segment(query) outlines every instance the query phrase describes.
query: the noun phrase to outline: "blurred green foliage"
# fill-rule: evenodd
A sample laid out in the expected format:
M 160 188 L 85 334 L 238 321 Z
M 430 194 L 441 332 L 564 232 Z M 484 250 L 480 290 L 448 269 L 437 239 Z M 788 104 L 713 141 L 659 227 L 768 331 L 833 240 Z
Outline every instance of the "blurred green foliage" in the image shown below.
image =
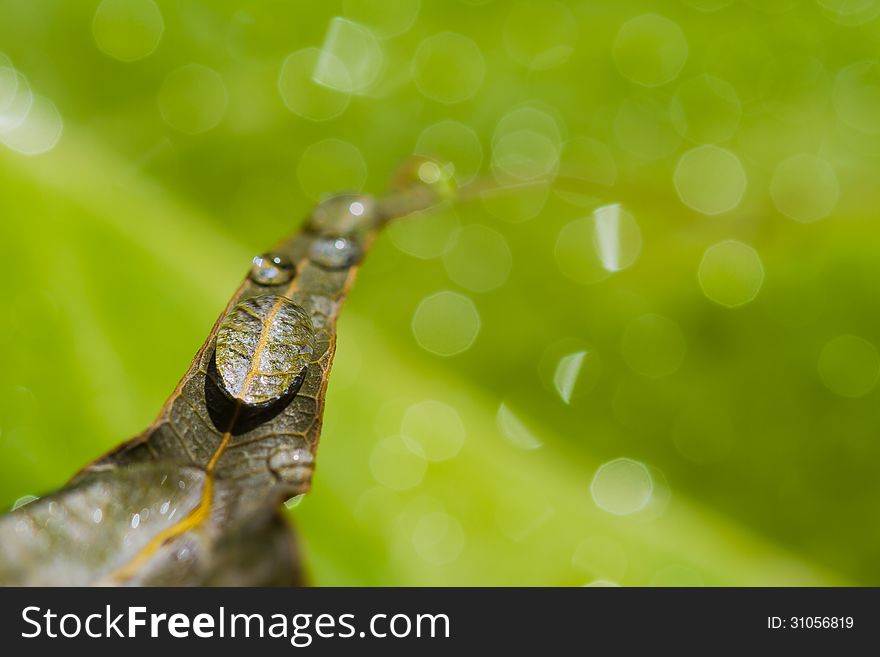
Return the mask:
M 880 445 L 877 185 L 880 147 L 880 1 L 734 0 L 515 2 L 467 0 L 231 2 L 5 0 L 0 12 L 0 126 L 0 272 L 4 281 L 0 304 L 0 504 L 60 486 L 81 465 L 148 425 L 171 390 L 255 254 L 295 228 L 322 194 L 353 188 L 381 194 L 398 163 L 418 149 L 449 157 L 461 178 L 496 179 L 502 191 L 399 224 L 377 242 L 343 314 L 313 492 L 291 510 L 317 584 L 582 584 L 600 579 L 627 585 L 700 584 L 716 585 L 880 583 Z M 40 98 L 18 129 L 3 105 L 12 65 Z

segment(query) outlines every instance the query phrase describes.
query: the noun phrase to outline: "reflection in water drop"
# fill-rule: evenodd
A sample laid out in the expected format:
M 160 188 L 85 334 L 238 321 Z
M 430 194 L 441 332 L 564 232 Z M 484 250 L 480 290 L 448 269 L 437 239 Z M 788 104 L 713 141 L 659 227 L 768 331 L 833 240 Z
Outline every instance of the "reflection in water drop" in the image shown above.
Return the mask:
M 651 501 L 653 489 L 653 480 L 646 464 L 627 458 L 618 458 L 600 466 L 594 476 L 590 488 L 594 503 L 602 510 L 615 515 L 628 515 L 644 509 Z
M 374 34 L 367 28 L 351 20 L 335 17 L 331 21 L 313 73 L 313 78 L 315 82 L 328 88 L 347 93 L 363 93 L 377 78 L 382 66 L 384 58 L 382 48 Z
M 295 273 L 295 266 L 286 256 L 275 253 L 266 253 L 254 257 L 252 263 L 250 274 L 251 279 L 258 284 L 266 286 L 279 285 L 289 282 L 293 277 Z
M 360 257 L 360 249 L 356 243 L 346 238 L 341 237 L 320 238 L 313 241 L 309 249 L 309 257 L 311 261 L 327 269 L 340 269 L 349 267 L 356 263 Z
M 502 402 L 499 407 L 496 417 L 496 423 L 504 439 L 512 445 L 520 449 L 527 450 L 532 450 L 540 448 L 543 443 L 523 422 L 520 418 L 516 416 L 506 403 Z
M 103 512 L 101 508 L 96 508 L 92 514 L 92 519 L 94 523 L 98 524 L 102 522 L 103 516 Z

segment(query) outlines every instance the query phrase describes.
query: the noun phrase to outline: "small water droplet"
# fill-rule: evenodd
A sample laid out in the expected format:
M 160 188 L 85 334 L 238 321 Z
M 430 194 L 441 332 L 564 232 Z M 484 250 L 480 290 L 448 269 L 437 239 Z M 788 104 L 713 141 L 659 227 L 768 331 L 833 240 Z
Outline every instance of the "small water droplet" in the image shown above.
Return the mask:
M 288 448 L 284 447 L 277 450 L 270 455 L 268 461 L 268 468 L 282 480 L 291 483 L 306 483 L 310 479 L 314 464 L 314 456 L 307 448 Z
M 360 258 L 360 248 L 352 241 L 343 237 L 328 238 L 315 240 L 311 245 L 309 254 L 312 261 L 321 266 L 328 269 L 342 269 L 352 265 Z
M 39 497 L 32 495 L 24 495 L 16 500 L 13 504 L 12 509 L 14 511 L 19 509 L 34 501 L 39 499 Z
M 295 266 L 286 256 L 275 253 L 264 253 L 253 258 L 250 274 L 251 279 L 259 285 L 270 286 L 279 285 L 287 283 L 292 279 L 296 272 Z
M 295 508 L 300 505 L 304 497 L 304 493 L 290 498 L 284 502 L 284 506 L 289 509 Z
M 372 224 L 376 217 L 374 198 L 366 195 L 348 194 L 341 194 L 326 199 L 314 209 L 309 220 L 309 229 L 323 236 L 332 236 L 349 235 Z
M 100 508 L 96 508 L 93 512 L 92 517 L 93 522 L 97 524 L 101 522 L 103 517 L 103 513 L 101 509 Z
M 137 529 L 140 523 L 141 518 L 139 513 L 135 513 L 132 518 L 131 523 L 132 530 L 133 529 Z
M 169 509 L 170 505 L 170 501 L 166 501 L 161 505 L 160 509 L 160 513 L 163 515 L 167 513 Z
M 178 486 L 181 490 L 185 489 L 186 485 L 184 481 L 183 480 L 179 480 L 178 482 Z

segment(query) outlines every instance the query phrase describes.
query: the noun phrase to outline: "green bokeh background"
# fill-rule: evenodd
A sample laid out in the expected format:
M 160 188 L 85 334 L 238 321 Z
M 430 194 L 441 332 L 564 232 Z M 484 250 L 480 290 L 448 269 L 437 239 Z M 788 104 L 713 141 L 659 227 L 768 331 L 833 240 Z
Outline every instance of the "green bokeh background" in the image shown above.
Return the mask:
M 0 346 L 0 506 L 60 486 L 83 464 L 150 423 L 246 270 L 250 257 L 299 225 L 319 194 L 353 187 L 380 194 L 427 127 L 448 119 L 472 128 L 481 145 L 480 175 L 507 187 L 513 160 L 520 186 L 412 221 L 377 240 L 343 313 L 313 492 L 291 510 L 315 584 L 327 585 L 580 585 L 602 579 L 625 585 L 880 584 L 880 459 L 877 348 L 841 349 L 828 342 L 850 333 L 875 345 L 880 339 L 877 179 L 880 168 L 880 2 L 687 0 L 541 3 L 463 0 L 304 2 L 156 1 L 164 28 L 155 51 L 126 63 L 106 51 L 137 51 L 150 27 L 95 22 L 97 1 L 6 0 L 0 8 L 0 47 L 37 93 L 53 101 L 65 126 L 55 148 L 32 158 L 0 146 Z M 323 44 L 333 17 L 353 17 L 375 32 L 403 24 L 401 34 L 366 42 L 382 61 L 374 82 L 356 91 L 338 116 L 317 122 L 288 109 L 279 90 L 279 73 L 288 54 Z M 591 283 L 568 277 L 557 256 L 561 229 L 615 202 L 636 219 L 643 243 L 632 266 Z M 737 308 L 721 306 L 704 293 L 697 273 L 706 248 L 733 238 L 757 251 L 765 274 L 757 297 Z M 481 317 L 473 346 L 447 358 L 420 347 L 411 323 L 421 301 L 444 289 L 471 299 Z M 651 502 L 635 514 L 615 515 L 598 508 L 589 489 L 599 466 L 620 457 L 646 464 L 655 483 Z M 424 462 L 416 436 L 400 438 L 407 410 L 426 399 L 446 403 L 462 421 L 465 443 L 451 459 Z M 735 175 L 697 166 L 697 180 L 674 182 L 679 159 L 708 140 L 736 157 L 748 182 L 740 199 Z M 458 226 L 491 227 L 510 248 L 510 275 L 495 256 L 460 252 Z M 585 348 L 590 356 L 568 404 L 551 383 L 558 358 Z M 465 45 L 442 52 L 426 66 L 413 63 L 426 39 L 447 31 L 479 50 L 485 70 Z M 193 62 L 218 73 L 221 92 L 192 85 L 169 87 L 168 74 Z M 662 315 L 679 328 L 686 350 L 650 330 L 636 332 L 644 315 Z M 518 137 L 498 146 L 498 123 L 521 107 Z M 779 164 L 800 153 L 821 164 L 786 177 Z M 713 202 L 729 191 L 735 207 L 709 216 L 694 193 Z M 464 318 L 438 319 L 437 331 L 455 333 Z M 157 101 L 164 84 L 171 97 L 171 119 Z M 825 216 L 803 223 L 791 204 Z M 482 275 L 504 283 L 478 292 Z M 330 44 L 359 51 L 357 41 Z M 441 438 L 458 428 L 435 426 Z M 407 27 L 406 8 L 419 10 Z

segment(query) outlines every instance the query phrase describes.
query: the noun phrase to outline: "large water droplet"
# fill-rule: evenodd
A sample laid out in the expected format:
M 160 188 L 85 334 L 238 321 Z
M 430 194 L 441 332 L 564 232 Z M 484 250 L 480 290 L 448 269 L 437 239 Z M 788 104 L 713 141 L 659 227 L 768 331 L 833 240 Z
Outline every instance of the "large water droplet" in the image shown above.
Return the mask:
M 351 266 L 360 258 L 360 249 L 356 243 L 344 237 L 330 237 L 315 240 L 310 247 L 309 256 L 311 260 L 322 267 L 329 269 L 340 269 Z
M 309 228 L 318 233 L 325 236 L 333 236 L 348 235 L 372 224 L 376 216 L 374 198 L 364 195 L 342 194 L 330 198 L 324 201 L 314 209 L 309 221 Z
M 314 352 L 315 334 L 309 315 L 306 311 L 285 297 L 270 295 L 248 298 L 236 305 L 222 321 L 217 334 L 215 360 L 221 388 L 232 398 L 250 406 L 265 406 L 285 396 L 300 384 Z
M 251 279 L 259 285 L 270 286 L 285 284 L 292 279 L 296 271 L 295 266 L 286 256 L 275 253 L 266 253 L 253 258 L 250 274 Z

